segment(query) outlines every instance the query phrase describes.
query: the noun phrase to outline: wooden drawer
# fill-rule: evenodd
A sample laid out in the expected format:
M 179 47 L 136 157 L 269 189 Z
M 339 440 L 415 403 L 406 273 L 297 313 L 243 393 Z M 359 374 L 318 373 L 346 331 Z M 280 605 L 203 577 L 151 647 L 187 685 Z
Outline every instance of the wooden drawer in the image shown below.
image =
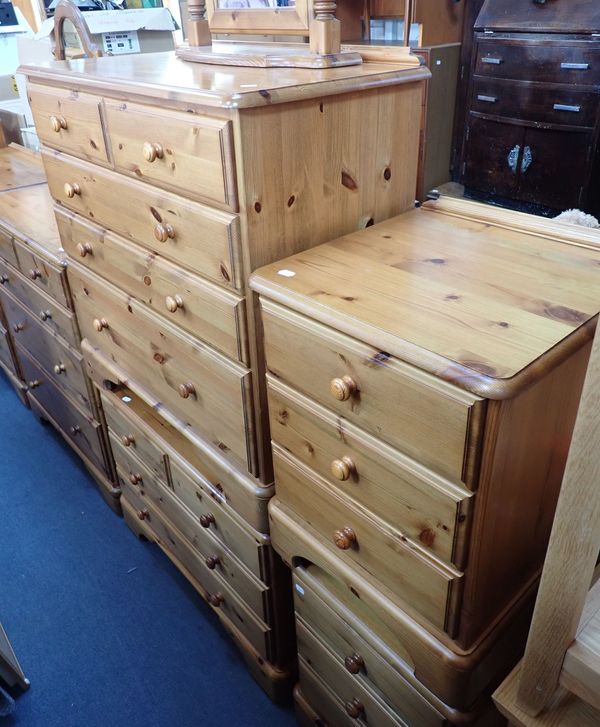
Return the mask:
M 74 313 L 60 305 L 40 288 L 26 278 L 14 268 L 0 260 L 0 281 L 4 287 L 28 309 L 47 329 L 60 336 L 68 343 L 74 347 L 78 347 L 79 339 Z
M 211 208 L 114 173 L 73 159 L 59 153 L 44 151 L 43 155 L 50 191 L 55 200 L 83 216 L 129 239 L 139 242 L 149 249 L 225 286 L 238 288 L 242 286 L 239 246 L 239 221 L 237 216 Z
M 267 365 L 270 372 L 322 403 L 339 415 L 393 445 L 418 462 L 456 481 L 462 480 L 472 489 L 476 484 L 484 402 L 476 397 L 371 347 L 262 298 L 263 319 Z
M 52 263 L 36 254 L 32 249 L 15 238 L 14 245 L 19 268 L 23 274 L 50 297 L 66 308 L 70 308 L 70 302 L 67 291 L 66 274 L 65 268 Z
M 462 589 L 462 574 L 428 558 L 397 530 L 374 519 L 362 508 L 352 504 L 329 487 L 324 480 L 308 470 L 274 444 L 273 448 L 275 475 L 278 501 L 293 511 L 342 559 L 359 567 L 375 585 L 383 583 L 399 598 L 439 628 L 453 633 Z
M 251 375 L 248 370 L 224 357 L 177 328 L 99 277 L 74 264 L 69 268 L 71 289 L 76 302 L 81 334 L 111 357 L 112 361 L 184 421 L 186 426 L 208 439 L 213 445 L 251 470 L 254 465 L 254 440 L 252 432 Z
M 51 378 L 25 350 L 19 347 L 18 353 L 23 372 L 28 389 L 28 396 L 34 399 L 52 418 L 55 424 L 59 427 L 73 447 L 94 463 L 101 471 L 105 471 L 104 459 L 101 442 L 101 426 L 89 413 L 80 409 L 70 397 L 66 396 L 62 390 L 56 386 Z
M 91 411 L 90 399 L 81 354 L 69 346 L 53 332 L 44 327 L 31 312 L 25 308 L 5 290 L 1 290 L 1 298 L 6 317 L 16 342 L 34 358 L 54 383 L 87 411 Z
M 218 605 L 212 606 L 221 615 L 227 618 L 231 624 L 243 634 L 263 658 L 270 660 L 272 649 L 271 645 L 272 637 L 270 628 L 248 608 L 235 589 L 215 570 L 209 570 L 204 559 L 179 530 L 176 524 L 165 518 L 161 510 L 157 509 L 147 497 L 141 495 L 139 488 L 135 488 L 125 481 L 123 495 L 126 502 L 131 504 L 153 532 L 160 546 L 173 561 L 178 568 L 183 568 L 186 576 L 191 576 L 204 591 L 204 596 L 208 601 L 211 596 L 218 596 Z
M 4 366 L 7 369 L 16 376 L 18 376 L 16 371 L 15 364 L 12 354 L 12 348 L 10 338 L 8 332 L 0 322 L 0 361 Z
M 566 45 L 542 45 L 538 43 L 527 44 L 520 40 L 515 43 L 492 41 L 480 41 L 477 46 L 477 55 L 474 74 L 499 78 L 577 85 L 594 85 L 600 83 L 600 48 L 590 48 L 588 44 Z
M 595 127 L 599 98 L 597 92 L 576 90 L 571 87 L 562 88 L 550 88 L 502 80 L 480 78 L 473 81 L 472 111 L 482 113 L 547 123 L 587 127 Z
M 6 231 L 0 228 L 0 258 L 10 263 L 16 267 L 18 266 L 17 257 L 13 245 L 13 236 Z
M 358 724 L 366 724 L 348 716 L 338 698 L 331 690 L 326 682 L 318 676 L 304 659 L 299 659 L 299 687 L 304 698 L 318 717 L 314 723 L 316 727 L 353 727 Z M 304 722 L 300 721 L 301 727 L 308 727 Z
M 248 362 L 244 299 L 187 271 L 131 242 L 88 223 L 77 216 L 57 208 L 56 215 L 63 245 L 71 257 L 170 319 L 175 323 L 228 355 L 245 363 Z
M 38 136 L 43 143 L 51 147 L 65 151 L 96 163 L 105 164 L 109 161 L 103 132 L 100 108 L 101 98 L 72 90 L 47 87 L 29 83 L 28 88 L 28 95 Z
M 214 571 L 217 576 L 235 590 L 238 595 L 261 619 L 265 618 L 267 586 L 248 571 L 228 548 L 211 533 L 202 527 L 196 517 L 178 501 L 166 483 L 153 476 L 151 472 L 129 451 L 125 450 L 115 437 L 111 434 L 111 444 L 121 483 L 124 493 L 132 490 L 149 503 L 186 538 L 189 543 L 203 558 L 209 569 Z
M 113 155 L 116 169 L 131 176 L 180 192 L 188 196 L 218 203 L 236 211 L 237 199 L 233 147 L 232 123 L 226 119 L 213 118 L 193 113 L 183 113 L 105 99 L 105 109 Z
M 368 510 L 441 558 L 462 568 L 465 562 L 465 547 L 470 523 L 471 493 L 456 486 L 405 457 L 395 450 L 272 377 L 268 374 L 270 425 L 272 440 L 328 481 L 329 485 L 342 497 L 352 498 L 356 504 Z

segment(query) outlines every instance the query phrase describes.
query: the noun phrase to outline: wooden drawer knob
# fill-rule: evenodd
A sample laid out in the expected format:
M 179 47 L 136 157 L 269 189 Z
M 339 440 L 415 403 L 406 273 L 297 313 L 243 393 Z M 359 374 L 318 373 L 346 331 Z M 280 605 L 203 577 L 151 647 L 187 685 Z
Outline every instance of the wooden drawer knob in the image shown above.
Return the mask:
M 59 375 L 65 372 L 66 372 L 66 368 L 64 364 L 60 362 L 53 367 L 54 373 L 57 375 Z
M 362 657 L 355 652 L 350 656 L 345 657 L 344 661 L 345 669 L 352 674 L 356 674 L 360 672 L 360 670 L 364 668 L 364 661 Z
M 213 514 L 211 513 L 200 514 L 200 524 L 205 528 L 209 528 L 211 524 L 215 524 L 215 519 Z
M 100 332 L 105 329 L 109 329 L 109 325 L 106 319 L 102 318 L 100 319 L 94 319 L 93 324 L 96 331 Z
M 178 309 L 183 308 L 184 304 L 183 298 L 178 294 L 174 296 L 167 296 L 165 300 L 166 307 L 168 311 L 173 313 L 177 311 Z
M 143 483 L 143 479 L 141 475 L 138 473 L 130 473 L 129 480 L 132 485 L 136 485 L 141 484 Z
M 356 471 L 355 465 L 352 459 L 347 456 L 345 456 L 340 459 L 334 459 L 331 464 L 331 472 L 335 478 L 341 481 L 347 481 Z
M 356 535 L 352 528 L 348 527 L 342 528 L 344 529 L 336 530 L 333 535 L 333 539 L 335 544 L 339 549 L 346 550 L 350 548 L 352 544 L 356 542 Z
M 42 385 L 42 381 L 38 380 L 32 380 L 34 381 L 29 381 L 28 386 L 31 389 L 35 389 Z
M 121 437 L 121 441 L 124 447 L 129 447 L 135 444 L 135 439 L 133 435 L 127 434 L 129 435 L 124 435 Z
M 168 224 L 157 224 L 154 228 L 154 234 L 156 239 L 160 242 L 165 242 L 169 239 L 173 239 L 175 236 L 175 231 L 172 225 Z
M 84 258 L 89 254 L 90 256 L 93 252 L 92 243 L 86 242 L 84 243 L 77 243 L 77 250 L 80 256 Z
M 81 195 L 81 189 L 78 183 L 68 183 L 68 182 L 64 184 L 64 192 L 67 197 L 70 198 Z
M 189 382 L 179 384 L 178 391 L 180 397 L 186 399 L 191 396 L 195 395 L 195 388 L 193 384 Z
M 206 566 L 211 570 L 215 570 L 216 566 L 220 564 L 220 560 L 219 556 L 215 554 L 216 555 L 211 555 L 207 557 L 206 556 L 205 562 Z
M 40 314 L 40 318 L 44 323 L 48 320 L 52 319 L 52 314 L 50 310 L 45 310 L 47 311 L 41 311 Z
M 13 329 L 15 333 L 17 333 L 24 330 L 25 326 L 24 323 L 18 323 L 13 325 Z
M 356 719 L 360 718 L 364 713 L 364 706 L 356 697 L 351 700 L 346 702 L 344 706 L 346 712 L 351 718 Z
M 51 115 L 50 120 L 51 126 L 53 130 L 58 133 L 62 130 L 67 130 L 67 120 L 62 116 Z
M 42 277 L 42 273 L 39 269 L 35 268 L 36 269 L 31 269 L 29 272 L 29 276 L 32 280 L 36 281 L 35 280 Z
M 209 603 L 214 607 L 219 607 L 224 601 L 225 600 L 223 594 L 219 592 L 216 593 L 209 596 Z
M 3 274 L 0 277 L 0 284 L 4 285 L 5 284 L 9 282 L 9 279 L 7 275 Z
M 154 162 L 157 158 L 162 159 L 164 154 L 162 145 L 158 143 L 148 142 L 144 142 L 143 147 L 143 153 L 144 159 L 150 163 Z
M 137 515 L 140 520 L 150 519 L 150 515 L 149 511 L 145 508 L 138 511 L 137 510 Z
M 345 401 L 351 398 L 355 394 L 358 389 L 356 382 L 349 376 L 344 376 L 340 378 L 336 377 L 330 383 L 330 391 L 334 398 L 340 401 Z
M 70 427 L 70 433 L 74 436 L 80 433 L 81 431 L 81 429 L 79 425 L 75 425 Z

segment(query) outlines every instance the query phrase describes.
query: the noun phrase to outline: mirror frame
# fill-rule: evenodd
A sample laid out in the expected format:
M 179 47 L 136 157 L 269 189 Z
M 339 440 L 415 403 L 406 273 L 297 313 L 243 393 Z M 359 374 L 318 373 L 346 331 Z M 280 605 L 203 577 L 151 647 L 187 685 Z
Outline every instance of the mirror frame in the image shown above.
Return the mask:
M 252 34 L 285 35 L 297 35 L 308 36 L 313 11 L 312 0 L 297 0 L 294 8 L 245 8 L 223 9 L 218 7 L 218 0 L 206 0 L 207 17 L 211 33 Z
M 99 57 L 103 55 L 102 50 L 92 41 L 88 26 L 81 12 L 77 6 L 69 0 L 59 0 L 56 6 L 54 14 L 54 36 L 55 42 L 54 55 L 56 60 L 66 60 L 65 55 L 65 47 L 63 35 L 63 27 L 66 20 L 71 21 L 80 39 L 82 48 L 87 57 Z

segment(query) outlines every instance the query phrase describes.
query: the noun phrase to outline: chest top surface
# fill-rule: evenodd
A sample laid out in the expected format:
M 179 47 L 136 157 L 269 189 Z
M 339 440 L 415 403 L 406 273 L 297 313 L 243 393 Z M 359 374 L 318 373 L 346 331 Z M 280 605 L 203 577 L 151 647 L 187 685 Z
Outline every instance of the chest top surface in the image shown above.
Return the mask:
M 0 192 L 6 191 L 37 184 L 42 184 L 47 180 L 40 157 L 25 149 L 15 146 L 0 148 Z
M 41 253 L 55 261 L 60 262 L 65 259 L 53 210 L 53 202 L 46 183 L 14 190 L 0 194 L 0 226 L 16 237 L 28 243 L 36 253 Z
M 250 284 L 260 293 L 395 356 L 479 394 L 505 399 L 541 373 L 540 364 L 559 354 L 561 346 L 566 357 L 570 345 L 590 338 L 600 306 L 600 233 L 597 247 L 575 243 L 578 228 L 568 227 L 572 242 L 495 224 L 488 219 L 437 213 L 442 200 L 264 267 L 255 273 Z M 511 212 L 511 218 L 536 219 Z
M 395 85 L 429 78 L 429 71 L 424 67 L 406 67 L 381 63 L 364 63 L 360 65 L 330 69 L 268 68 L 220 66 L 187 62 L 177 58 L 173 52 L 121 56 L 106 56 L 98 58 L 47 62 L 38 66 L 23 66 L 20 70 L 33 80 L 67 84 L 84 90 L 108 93 L 117 91 L 145 96 L 150 99 L 192 103 L 223 108 L 238 108 L 269 105 L 276 103 L 354 91 L 380 86 Z

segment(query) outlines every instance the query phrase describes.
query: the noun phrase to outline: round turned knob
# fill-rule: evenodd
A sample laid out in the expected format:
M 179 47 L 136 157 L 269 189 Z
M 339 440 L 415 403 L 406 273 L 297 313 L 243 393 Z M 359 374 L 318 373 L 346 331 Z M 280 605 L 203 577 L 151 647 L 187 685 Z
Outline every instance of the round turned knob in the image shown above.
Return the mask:
M 88 242 L 84 243 L 77 243 L 77 250 L 79 254 L 82 258 L 86 257 L 89 254 L 93 254 L 93 249 L 91 243 Z
M 64 191 L 65 195 L 69 198 L 73 198 L 77 195 L 81 195 L 81 189 L 78 183 L 68 183 L 68 182 L 64 184 Z
M 74 436 L 81 432 L 79 425 L 75 425 L 70 427 L 70 433 Z
M 174 296 L 167 296 L 165 300 L 166 307 L 168 311 L 173 313 L 177 311 L 178 309 L 183 308 L 184 304 L 183 298 L 178 294 Z
M 67 370 L 66 369 L 63 363 L 57 363 L 53 368 L 55 374 L 59 375 L 65 372 Z
M 173 239 L 175 236 L 175 231 L 171 224 L 157 224 L 154 228 L 154 234 L 157 240 L 161 242 L 165 242 L 169 239 Z
M 121 437 L 121 441 L 123 445 L 123 446 L 128 447 L 135 444 L 135 439 L 133 435 L 124 435 Z
M 220 565 L 220 559 L 218 555 L 211 555 L 207 557 L 206 556 L 205 562 L 206 566 L 211 570 L 214 570 L 219 563 Z
M 7 275 L 4 274 L 0 276 L 0 284 L 4 285 L 5 284 L 9 282 L 9 279 Z
M 364 706 L 356 697 L 351 700 L 346 702 L 344 706 L 346 712 L 351 718 L 358 719 L 364 712 Z
M 32 380 L 34 381 L 29 381 L 28 386 L 30 389 L 34 389 L 39 387 L 42 383 L 40 380 Z
M 356 535 L 353 530 L 349 527 L 345 527 L 335 531 L 333 535 L 333 539 L 335 544 L 339 549 L 346 550 L 350 548 L 352 544 L 356 542 Z
M 100 332 L 104 329 L 108 329 L 109 325 L 106 319 L 102 318 L 100 319 L 94 319 L 93 324 L 95 329 L 99 332 Z
M 349 376 L 344 376 L 340 378 L 336 376 L 330 383 L 330 392 L 338 401 L 345 401 L 351 398 L 355 394 L 358 389 L 356 382 Z
M 129 477 L 129 480 L 132 485 L 136 485 L 140 484 L 144 481 L 143 480 L 142 476 L 138 473 L 131 473 Z
M 50 119 L 51 126 L 53 130 L 58 133 L 62 130 L 67 130 L 67 123 L 66 119 L 62 116 L 58 116 L 52 115 Z
M 209 528 L 211 524 L 215 523 L 215 519 L 213 514 L 211 513 L 200 514 L 200 524 L 205 528 Z
M 193 384 L 189 382 L 179 384 L 178 390 L 180 397 L 186 399 L 195 394 L 195 388 Z
M 24 324 L 22 323 L 18 323 L 13 325 L 13 329 L 15 333 L 17 333 L 23 330 L 24 330 Z
M 157 158 L 162 159 L 164 154 L 162 145 L 158 143 L 148 142 L 144 142 L 143 147 L 143 155 L 145 160 L 151 163 L 155 161 Z
M 52 318 L 52 314 L 51 311 L 47 310 L 48 311 L 42 311 L 40 312 L 40 316 L 41 320 L 45 322 L 46 321 Z
M 145 508 L 138 511 L 137 510 L 137 515 L 140 520 L 142 520 L 149 519 L 150 515 L 148 510 Z
M 208 600 L 209 600 L 210 605 L 214 607 L 219 607 L 224 601 L 225 600 L 223 594 L 219 592 L 217 592 L 217 593 L 210 595 Z
M 340 459 L 334 459 L 331 464 L 331 472 L 335 478 L 341 481 L 346 481 L 356 472 L 356 468 L 352 459 L 347 456 L 345 456 Z
M 362 657 L 355 652 L 350 656 L 345 657 L 344 662 L 345 667 L 350 674 L 355 674 L 359 673 L 362 668 L 364 668 L 364 661 Z
M 42 276 L 42 274 L 40 270 L 36 268 L 37 269 L 31 269 L 29 272 L 29 277 L 34 281 Z

